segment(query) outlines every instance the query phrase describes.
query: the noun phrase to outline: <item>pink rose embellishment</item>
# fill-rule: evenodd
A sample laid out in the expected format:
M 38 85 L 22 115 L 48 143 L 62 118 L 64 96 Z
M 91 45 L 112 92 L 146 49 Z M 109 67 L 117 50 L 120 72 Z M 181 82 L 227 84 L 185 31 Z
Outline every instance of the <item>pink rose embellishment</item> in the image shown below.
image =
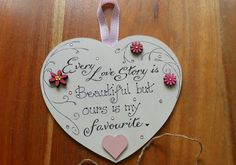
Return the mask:
M 130 49 L 132 53 L 137 55 L 138 54 L 142 53 L 143 49 L 143 46 L 140 42 L 136 41 L 134 43 L 133 41 L 130 47 Z
M 163 79 L 166 86 L 174 86 L 176 83 L 177 82 L 175 74 L 171 73 L 167 73 L 167 75 L 166 73 Z
M 60 69 L 59 71 L 58 69 L 57 73 L 58 74 L 56 74 L 52 72 L 51 73 L 51 79 L 50 77 L 49 81 L 52 85 L 53 82 L 57 88 L 58 86 L 59 88 L 60 84 L 66 85 L 66 81 L 65 80 L 69 77 L 67 75 L 63 75 Z

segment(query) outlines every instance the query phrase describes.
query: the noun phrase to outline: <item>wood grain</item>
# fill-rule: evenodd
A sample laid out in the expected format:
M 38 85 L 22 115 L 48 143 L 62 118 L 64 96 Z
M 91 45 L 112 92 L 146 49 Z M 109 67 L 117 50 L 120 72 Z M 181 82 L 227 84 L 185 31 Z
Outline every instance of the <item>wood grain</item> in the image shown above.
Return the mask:
M 199 139 L 205 145 L 201 159 L 201 165 L 232 165 L 236 164 L 236 114 L 235 110 L 236 104 L 236 89 L 235 85 L 236 79 L 236 29 L 236 0 L 178 0 L 174 1 L 168 0 L 120 0 L 121 15 L 120 22 L 120 38 L 136 34 L 149 35 L 158 38 L 171 47 L 177 55 L 183 68 L 183 86 L 180 98 L 171 116 L 163 127 L 157 134 L 167 132 L 183 134 Z M 83 158 L 90 158 L 101 164 L 113 164 L 98 156 L 76 142 L 67 135 L 53 119 L 47 109 L 42 98 L 39 83 L 39 76 L 42 63 L 50 50 L 61 41 L 77 37 L 89 37 L 97 39 L 100 37 L 96 14 L 98 1 L 92 0 L 46 0 L 42 1 L 36 0 L 0 0 L 0 7 L 0 116 L 0 165 L 7 165 L 61 165 L 77 165 Z M 170 137 L 166 137 L 155 142 L 147 151 L 142 162 L 146 165 L 167 164 L 194 164 L 194 159 L 199 148 L 196 144 L 183 140 Z M 124 165 L 135 164 L 140 150 L 130 157 L 118 164 Z

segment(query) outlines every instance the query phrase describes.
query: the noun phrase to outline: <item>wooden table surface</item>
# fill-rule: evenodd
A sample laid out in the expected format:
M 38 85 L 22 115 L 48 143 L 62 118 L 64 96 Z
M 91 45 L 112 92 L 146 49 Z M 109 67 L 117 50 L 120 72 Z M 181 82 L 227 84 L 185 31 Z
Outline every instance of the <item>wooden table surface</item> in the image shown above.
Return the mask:
M 209 165 L 232 165 L 236 164 L 236 82 L 236 0 L 120 0 L 121 15 L 120 22 L 120 38 L 136 34 L 150 35 L 163 41 L 173 49 L 179 59 L 183 69 L 183 85 L 181 95 L 173 113 L 157 135 L 166 132 L 182 134 L 199 139 L 204 146 L 200 164 Z M 100 39 L 96 13 L 98 1 L 91 0 L 0 0 L 0 128 L 0 165 L 77 165 L 82 159 L 87 158 L 93 159 L 101 165 L 112 163 L 95 154 L 76 142 L 65 133 L 55 121 L 47 109 L 42 97 L 39 82 L 40 69 L 45 58 L 51 49 L 61 41 L 77 37 L 87 37 Z M 143 161 L 144 165 L 162 165 L 166 164 L 179 165 L 194 164 L 194 160 L 199 148 L 198 144 L 171 137 L 167 137 L 158 140 L 146 152 Z M 140 150 L 119 164 L 128 165 L 135 164 Z

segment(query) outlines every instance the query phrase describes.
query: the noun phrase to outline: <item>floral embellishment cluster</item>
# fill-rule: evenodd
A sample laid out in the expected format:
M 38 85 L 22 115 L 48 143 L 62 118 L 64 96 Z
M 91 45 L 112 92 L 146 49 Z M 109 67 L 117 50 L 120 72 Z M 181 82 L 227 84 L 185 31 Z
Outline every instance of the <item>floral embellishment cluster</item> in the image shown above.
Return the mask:
M 56 85 L 54 86 L 59 87 L 60 85 L 61 84 L 66 85 L 66 80 L 68 77 L 68 76 L 64 74 L 65 75 L 63 75 L 61 70 L 58 70 L 57 73 L 58 74 L 56 74 L 52 72 L 51 73 L 51 78 L 49 80 L 50 83 Z
M 166 73 L 163 79 L 165 84 L 165 85 L 170 86 L 174 86 L 176 83 L 177 82 L 175 74 L 171 73 L 167 73 L 167 75 Z
M 143 45 L 139 42 L 137 41 L 133 42 L 132 42 L 130 46 L 130 49 L 132 53 L 137 55 L 138 54 L 142 53 L 143 49 Z

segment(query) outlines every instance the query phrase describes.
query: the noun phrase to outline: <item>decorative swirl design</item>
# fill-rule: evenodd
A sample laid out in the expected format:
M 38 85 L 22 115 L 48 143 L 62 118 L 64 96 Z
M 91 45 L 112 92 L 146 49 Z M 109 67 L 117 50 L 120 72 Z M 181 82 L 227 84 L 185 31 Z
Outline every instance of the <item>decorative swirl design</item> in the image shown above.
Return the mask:
M 67 130 L 68 129 L 71 128 L 71 131 L 74 133 L 72 134 L 78 135 L 79 133 L 79 129 L 75 123 L 67 116 L 58 110 L 53 104 L 49 98 L 49 97 L 46 92 L 45 89 L 45 84 L 48 85 L 47 83 L 43 83 L 43 86 L 42 86 L 44 94 L 49 103 L 53 108 L 55 111 L 61 115 L 70 122 L 70 123 L 66 125 Z M 50 69 L 45 67 L 48 65 L 45 65 L 43 73 L 44 74 L 46 73 L 45 69 L 46 70 Z M 43 75 L 43 81 L 46 82 L 45 77 L 45 75 Z M 73 126 L 70 126 L 71 125 Z
M 74 120 L 78 120 L 80 117 L 79 112 L 78 114 L 77 112 L 73 114 Z
M 65 94 L 62 98 L 64 101 L 59 102 L 58 100 L 58 102 L 54 101 L 53 102 L 53 103 L 58 104 L 73 103 L 71 104 L 77 105 L 76 102 L 70 100 L 68 96 L 66 95 Z
M 156 48 L 152 50 L 151 51 L 146 53 L 141 56 L 141 60 L 143 60 L 144 57 L 148 55 L 148 60 L 150 61 L 151 60 L 151 56 L 154 54 L 157 54 L 158 56 L 158 58 L 154 58 L 154 60 L 159 59 L 163 56 L 165 56 L 169 57 L 167 53 L 166 55 L 165 51 L 164 53 L 160 51 L 163 51 L 162 48 Z
M 71 46 L 73 46 L 73 43 L 79 43 L 79 41 L 72 41 L 70 46 L 70 43 L 66 43 L 57 48 L 54 52 L 52 52 L 45 65 L 43 69 L 43 82 L 42 86 L 44 95 L 48 101 L 55 111 L 64 117 L 68 122 L 69 123 L 65 125 L 65 128 L 71 130 L 71 132 L 75 135 L 79 135 L 80 131 L 78 127 L 75 123 L 74 120 L 78 120 L 80 116 L 78 113 L 74 113 L 73 115 L 73 120 L 69 117 L 68 116 L 64 114 L 55 107 L 54 104 L 58 104 L 71 103 L 76 106 L 76 102 L 70 100 L 68 96 L 66 95 L 65 95 L 61 98 L 65 101 L 59 102 L 51 101 L 45 89 L 45 83 L 48 87 L 52 88 L 56 88 L 55 87 L 50 85 L 45 77 L 48 72 L 49 74 L 52 70 L 53 69 L 48 66 L 51 64 L 55 65 L 56 64 L 54 61 L 50 61 L 51 58 L 58 53 L 69 49 L 74 50 L 76 54 L 80 53 L 80 50 L 90 51 L 86 48 L 82 48 L 78 47 L 75 48 Z M 67 45 L 71 47 L 63 48 L 63 47 Z
M 50 85 L 48 81 L 45 80 L 45 76 L 44 78 L 46 72 L 52 73 L 50 72 L 52 72 L 52 68 L 47 68 L 50 64 L 55 65 L 55 62 L 54 61 L 50 61 L 46 63 L 45 68 L 46 68 L 48 69 L 44 69 L 43 73 L 43 77 L 44 83 L 46 83 L 48 87 L 50 87 L 54 88 L 54 87 Z
M 81 51 L 79 50 L 83 50 L 90 51 L 86 48 L 81 48 L 79 47 L 75 48 L 72 46 L 76 43 L 80 43 L 80 41 L 73 41 L 70 43 L 66 43 L 57 48 L 51 55 L 52 58 L 55 54 L 56 54 L 63 51 L 68 50 L 70 49 L 75 51 L 76 55 L 77 54 Z M 68 45 L 70 47 L 65 48 L 62 47 L 64 47 Z M 63 49 L 62 49 L 60 48 L 64 48 Z
M 79 48 L 66 48 L 59 50 L 58 51 L 53 53 L 52 56 L 60 52 L 67 50 L 74 50 L 76 54 L 80 53 L 80 50 L 84 50 L 88 51 L 88 49 L 86 48 L 81 48 L 77 47 Z
M 78 128 L 74 126 L 70 127 L 69 125 L 66 125 L 66 129 L 70 129 L 71 127 L 72 132 L 76 135 L 78 135 L 80 132 Z
M 90 129 L 89 128 L 85 128 L 83 133 L 84 133 L 85 136 L 89 136 L 90 132 Z
M 162 61 L 164 64 L 165 62 L 165 64 L 162 69 L 162 72 L 165 73 L 170 73 L 172 68 L 173 70 L 176 74 L 179 79 L 180 77 L 179 72 L 180 74 L 180 69 L 177 64 L 170 62 L 166 62 Z M 177 67 L 178 70 L 176 70 Z
M 114 51 L 116 55 L 117 54 L 118 54 L 123 51 L 123 64 L 127 63 L 125 62 L 133 63 L 136 61 L 134 59 L 128 60 L 130 59 L 126 58 L 126 53 L 128 46 L 132 43 L 127 44 L 124 48 L 120 49 L 122 48 L 118 48 Z
M 150 61 L 156 61 L 164 63 L 164 65 L 162 68 L 163 75 L 164 74 L 172 72 L 175 72 L 179 80 L 180 78 L 181 70 L 178 64 L 178 63 L 165 49 L 158 45 L 150 42 L 144 41 L 138 41 L 145 44 L 153 45 L 151 46 L 155 47 L 151 50 L 141 55 L 140 60 L 141 58 L 141 61 L 145 59 L 146 56 L 149 62 Z M 122 48 L 117 48 L 115 51 L 116 54 L 118 54 L 122 53 L 123 59 L 123 64 L 128 63 L 134 63 L 135 61 L 134 59 L 130 59 L 126 56 L 130 56 L 130 53 L 127 53 L 127 49 L 130 45 L 133 42 L 131 42 L 127 44 Z M 181 83 L 178 83 L 179 88 L 178 91 L 177 97 L 179 96 Z M 169 60 L 168 62 L 164 60 L 163 61 L 163 57 L 168 58 Z M 137 57 L 132 57 L 135 58 Z

